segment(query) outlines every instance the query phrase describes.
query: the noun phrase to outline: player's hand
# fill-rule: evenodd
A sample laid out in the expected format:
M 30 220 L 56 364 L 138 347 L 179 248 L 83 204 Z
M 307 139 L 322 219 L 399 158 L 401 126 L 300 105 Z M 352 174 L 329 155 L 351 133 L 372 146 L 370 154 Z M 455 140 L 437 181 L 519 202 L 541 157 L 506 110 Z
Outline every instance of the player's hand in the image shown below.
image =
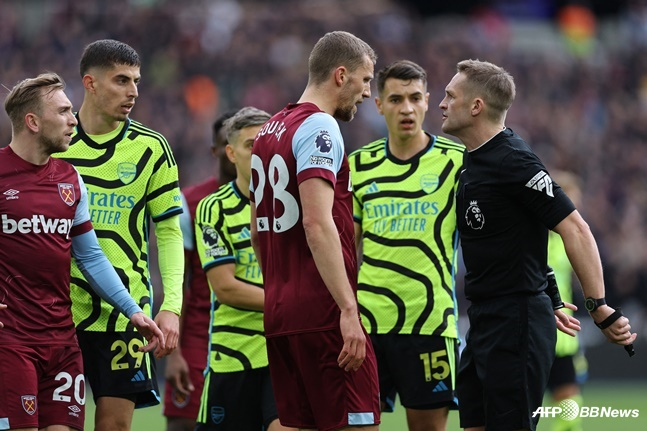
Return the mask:
M 556 321 L 557 329 L 564 333 L 573 337 L 577 336 L 576 335 L 576 331 L 581 331 L 581 324 L 579 320 L 574 317 L 563 312 L 561 308 L 557 310 L 554 310 Z M 570 309 L 574 311 L 578 308 L 573 304 L 564 301 L 564 307 Z
M 342 336 L 344 343 L 342 350 L 338 358 L 338 365 L 346 371 L 357 371 L 364 361 L 366 353 L 366 338 L 357 312 L 342 311 L 340 319 L 340 327 Z
M 0 303 L 0 310 L 2 309 L 6 309 L 7 307 L 7 305 L 2 303 Z M 1 320 L 0 323 L 0 329 L 4 327 L 4 325 Z
M 142 346 L 139 350 L 143 352 L 149 352 L 156 348 L 163 347 L 165 346 L 165 336 L 155 322 L 142 312 L 137 312 L 132 315 L 130 319 L 131 323 L 134 325 L 138 332 L 146 338 L 148 342 L 147 346 Z
M 621 316 L 608 327 L 602 330 L 602 332 L 610 342 L 621 345 L 627 345 L 633 343 L 637 337 L 636 333 L 631 334 L 631 327 L 629 323 L 629 319 L 625 316 Z M 607 305 L 602 305 L 595 310 L 594 312 L 590 313 L 595 322 L 599 323 L 603 321 L 612 314 L 615 310 L 611 307 Z
M 195 388 L 190 378 L 189 367 L 181 352 L 181 349 L 177 348 L 168 356 L 165 371 L 165 378 L 173 388 L 186 395 L 195 390 Z
M 179 339 L 179 316 L 171 311 L 161 310 L 155 317 L 155 321 L 164 334 L 166 342 L 166 346 L 164 347 L 158 346 L 155 350 L 155 357 L 160 358 L 168 355 L 177 348 Z

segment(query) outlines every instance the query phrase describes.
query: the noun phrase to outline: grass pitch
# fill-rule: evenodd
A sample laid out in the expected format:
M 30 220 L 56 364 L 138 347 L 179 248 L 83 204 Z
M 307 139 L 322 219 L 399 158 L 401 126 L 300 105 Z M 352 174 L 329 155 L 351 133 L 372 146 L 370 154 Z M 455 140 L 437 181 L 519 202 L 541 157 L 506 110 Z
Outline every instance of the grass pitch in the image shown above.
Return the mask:
M 639 381 L 623 383 L 613 382 L 595 382 L 587 383 L 583 389 L 583 406 L 596 407 L 609 407 L 617 409 L 639 409 L 639 416 L 635 418 L 583 418 L 583 428 L 587 431 L 607 431 L 611 430 L 634 431 L 647 431 L 647 381 Z M 164 431 L 166 427 L 165 419 L 161 413 L 161 406 L 135 410 L 132 431 Z M 407 427 L 404 409 L 398 405 L 394 413 L 382 415 L 381 431 L 406 431 Z M 88 394 L 88 402 L 86 408 L 86 430 L 92 431 L 94 427 L 94 404 L 91 398 L 91 394 Z M 458 412 L 450 412 L 448 431 L 459 430 Z M 551 431 L 551 419 L 547 418 L 541 420 L 538 427 L 538 431 Z M 545 401 L 544 406 L 550 405 Z

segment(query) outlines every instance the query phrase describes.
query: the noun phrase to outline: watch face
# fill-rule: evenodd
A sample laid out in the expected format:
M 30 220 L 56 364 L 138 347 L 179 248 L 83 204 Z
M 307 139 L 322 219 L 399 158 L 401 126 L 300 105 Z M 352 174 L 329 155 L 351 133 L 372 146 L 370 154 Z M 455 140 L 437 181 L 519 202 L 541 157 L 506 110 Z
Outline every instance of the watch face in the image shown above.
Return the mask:
M 584 303 L 585 307 L 588 311 L 593 311 L 593 310 L 595 307 L 595 303 L 593 299 L 589 298 L 587 298 Z

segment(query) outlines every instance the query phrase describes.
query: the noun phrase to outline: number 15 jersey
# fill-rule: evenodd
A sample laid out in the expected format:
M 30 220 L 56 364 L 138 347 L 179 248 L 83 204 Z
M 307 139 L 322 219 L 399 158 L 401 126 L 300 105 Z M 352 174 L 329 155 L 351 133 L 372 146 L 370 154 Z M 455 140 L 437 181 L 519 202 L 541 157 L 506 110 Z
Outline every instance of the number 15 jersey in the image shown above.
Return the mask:
M 298 184 L 312 178 L 322 178 L 334 188 L 332 215 L 340 238 L 346 273 L 352 288 L 356 291 L 357 269 L 352 212 L 352 191 L 348 161 L 345 153 L 343 140 L 336 120 L 310 103 L 289 105 L 270 119 L 258 133 L 253 149 L 252 162 L 251 200 L 255 202 L 265 294 L 264 324 L 267 337 L 337 328 L 339 324 L 340 311 L 319 274 L 307 242 L 302 222 L 302 212 Z

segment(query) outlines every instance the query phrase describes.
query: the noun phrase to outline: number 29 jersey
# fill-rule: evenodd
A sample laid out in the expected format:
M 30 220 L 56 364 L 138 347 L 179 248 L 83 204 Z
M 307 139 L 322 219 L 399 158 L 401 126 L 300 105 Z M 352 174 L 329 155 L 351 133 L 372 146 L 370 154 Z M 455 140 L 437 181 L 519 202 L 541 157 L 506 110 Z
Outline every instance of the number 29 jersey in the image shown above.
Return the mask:
M 149 316 L 152 309 L 152 291 L 148 262 L 150 219 L 155 223 L 182 213 L 177 167 L 171 148 L 163 136 L 138 122 L 129 119 L 109 134 L 98 136 L 89 135 L 84 131 L 80 120 L 68 151 L 54 155 L 73 164 L 82 176 L 87 188 L 89 211 L 100 245 L 132 297 Z M 71 292 L 73 317 L 77 330 L 107 332 L 127 332 L 135 330 L 129 320 L 90 289 L 87 281 L 73 260 L 71 272 Z
M 331 329 L 338 327 L 340 311 L 319 274 L 307 242 L 302 222 L 302 210 L 298 184 L 312 178 L 322 178 L 334 188 L 332 215 L 340 238 L 346 273 L 352 288 L 356 293 L 357 283 L 357 268 L 352 211 L 352 192 L 349 167 L 340 130 L 336 120 L 310 103 L 289 105 L 270 119 L 258 133 L 253 149 L 252 164 L 251 198 L 256 207 L 256 228 L 258 232 L 265 293 L 264 325 L 267 337 Z

